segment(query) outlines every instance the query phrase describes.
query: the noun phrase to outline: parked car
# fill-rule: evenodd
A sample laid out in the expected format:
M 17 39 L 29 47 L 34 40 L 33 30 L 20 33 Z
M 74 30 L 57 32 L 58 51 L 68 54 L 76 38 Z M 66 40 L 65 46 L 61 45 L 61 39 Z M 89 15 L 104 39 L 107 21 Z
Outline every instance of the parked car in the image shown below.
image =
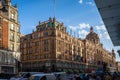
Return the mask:
M 41 74 L 35 74 L 30 77 L 30 80 L 56 80 L 56 78 L 54 74 L 50 73 L 45 73 Z
M 68 80 L 68 78 L 66 74 L 66 72 L 53 72 L 53 73 L 56 77 L 57 79 L 60 78 L 60 80 Z
M 0 73 L 0 80 L 8 80 L 12 77 L 16 75 L 15 74 L 5 73 Z
M 12 80 L 29 80 L 27 79 L 31 77 L 31 75 L 36 74 L 43 73 L 41 72 L 20 72 L 19 74 L 9 79 Z

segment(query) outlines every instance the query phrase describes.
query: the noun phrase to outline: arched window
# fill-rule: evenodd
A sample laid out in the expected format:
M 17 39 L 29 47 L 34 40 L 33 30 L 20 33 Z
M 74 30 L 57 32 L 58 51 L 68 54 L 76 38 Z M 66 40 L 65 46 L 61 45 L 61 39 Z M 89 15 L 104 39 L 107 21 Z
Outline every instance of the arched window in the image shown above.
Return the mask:
M 44 36 L 48 36 L 48 32 L 44 32 L 43 34 Z

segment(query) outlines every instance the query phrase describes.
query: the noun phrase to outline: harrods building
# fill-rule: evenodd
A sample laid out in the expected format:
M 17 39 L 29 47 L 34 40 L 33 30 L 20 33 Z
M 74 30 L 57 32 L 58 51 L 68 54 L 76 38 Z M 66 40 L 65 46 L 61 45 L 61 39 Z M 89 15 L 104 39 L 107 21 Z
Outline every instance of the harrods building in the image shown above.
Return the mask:
M 94 31 L 92 27 L 91 26 L 90 31 L 86 38 L 84 39 L 77 38 L 73 36 L 66 31 L 66 28 L 63 23 L 58 22 L 55 18 L 48 18 L 50 19 L 44 22 L 38 22 L 40 23 L 36 26 L 36 30 L 31 33 L 24 36 L 20 38 L 21 45 L 20 49 L 22 54 L 21 56 L 22 66 L 22 70 L 25 71 L 44 71 L 42 70 L 51 71 L 66 71 L 70 72 L 77 71 L 88 71 L 92 70 L 101 69 L 103 68 L 103 64 L 107 64 L 107 69 L 111 70 L 115 70 L 116 65 L 115 56 L 114 50 L 111 50 L 111 52 L 108 51 L 103 48 L 103 44 L 100 43 L 100 40 L 98 36 Z

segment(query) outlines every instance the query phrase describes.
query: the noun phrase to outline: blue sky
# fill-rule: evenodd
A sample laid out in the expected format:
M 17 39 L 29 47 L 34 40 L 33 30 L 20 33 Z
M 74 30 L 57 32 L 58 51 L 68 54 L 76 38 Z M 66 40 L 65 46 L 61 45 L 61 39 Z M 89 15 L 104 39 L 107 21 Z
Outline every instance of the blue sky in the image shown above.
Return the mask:
M 56 0 L 56 9 L 55 13 L 57 21 L 62 22 L 63 22 L 66 27 L 67 27 L 68 31 L 71 29 L 72 29 L 73 33 L 75 32 L 77 37 L 78 34 L 80 38 L 84 39 L 87 34 L 88 34 L 89 30 L 90 27 L 93 26 L 95 32 L 98 33 L 99 37 L 100 37 L 101 43 L 103 43 L 105 49 L 109 50 L 107 51 L 112 51 L 110 50 L 115 49 L 115 52 L 118 49 L 120 49 L 120 47 L 114 47 L 110 39 L 103 22 L 94 2 L 94 0 Z M 19 19 L 21 26 L 21 33 L 26 34 L 27 34 L 31 33 L 34 28 L 35 31 L 37 25 L 39 21 L 45 21 L 49 19 L 49 17 L 54 17 L 54 0 L 34 0 L 36 1 L 30 0 L 12 0 L 13 5 L 14 4 L 18 4 L 19 14 Z M 120 61 L 120 59 L 117 53 L 116 52 L 117 60 L 118 61 Z

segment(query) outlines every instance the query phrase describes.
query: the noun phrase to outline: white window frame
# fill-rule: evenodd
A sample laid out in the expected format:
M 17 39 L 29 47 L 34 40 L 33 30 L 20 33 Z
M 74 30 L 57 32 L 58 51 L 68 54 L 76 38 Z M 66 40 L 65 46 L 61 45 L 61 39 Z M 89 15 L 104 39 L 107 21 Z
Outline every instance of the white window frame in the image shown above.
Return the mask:
M 14 30 L 14 24 L 11 24 L 10 27 L 11 30 Z
M 14 33 L 11 33 L 10 36 L 10 40 L 13 40 L 14 42 Z
M 11 50 L 14 50 L 14 44 L 11 44 L 10 47 Z
M 13 13 L 11 13 L 11 19 L 15 19 L 15 14 Z

